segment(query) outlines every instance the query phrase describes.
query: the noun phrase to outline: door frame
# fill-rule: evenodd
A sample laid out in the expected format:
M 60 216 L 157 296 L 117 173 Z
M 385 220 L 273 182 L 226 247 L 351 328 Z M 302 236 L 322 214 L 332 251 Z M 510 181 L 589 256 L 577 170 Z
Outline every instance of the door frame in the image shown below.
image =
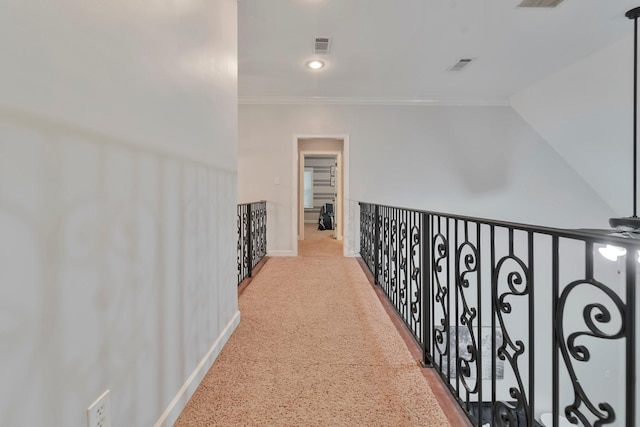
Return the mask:
M 336 202 L 341 204 L 341 224 L 339 223 L 341 230 L 340 236 L 345 243 L 349 240 L 344 237 L 349 236 L 351 225 L 348 220 L 349 214 L 349 134 L 294 134 L 292 137 L 292 182 L 291 203 L 292 207 L 291 214 L 292 247 L 294 256 L 298 256 L 298 237 L 300 204 L 304 202 L 300 199 L 300 175 L 304 172 L 300 168 L 301 162 L 298 155 L 298 143 L 300 139 L 333 139 L 342 140 L 341 168 L 342 194 L 342 198 Z M 343 255 L 348 256 L 349 249 L 347 245 L 343 244 Z M 332 154 L 337 153 L 337 151 L 332 151 L 327 154 Z

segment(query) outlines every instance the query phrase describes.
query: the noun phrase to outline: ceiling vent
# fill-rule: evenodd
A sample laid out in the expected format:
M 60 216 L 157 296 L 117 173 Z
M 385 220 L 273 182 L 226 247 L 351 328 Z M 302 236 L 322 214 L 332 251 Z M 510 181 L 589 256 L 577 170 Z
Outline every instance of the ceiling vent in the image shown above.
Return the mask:
M 326 37 L 317 37 L 316 39 L 315 37 L 314 49 L 314 53 L 317 54 L 327 54 L 329 53 L 330 45 L 330 38 Z
M 553 8 L 558 6 L 564 0 L 524 0 L 516 7 L 530 7 Z
M 449 71 L 460 71 L 467 67 L 470 63 L 474 61 L 474 58 L 460 58 L 451 68 L 450 66 Z

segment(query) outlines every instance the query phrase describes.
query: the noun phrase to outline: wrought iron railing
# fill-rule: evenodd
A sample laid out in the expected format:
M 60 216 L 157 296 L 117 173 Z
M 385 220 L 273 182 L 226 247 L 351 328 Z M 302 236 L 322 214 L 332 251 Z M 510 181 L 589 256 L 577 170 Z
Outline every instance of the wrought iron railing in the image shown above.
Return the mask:
M 260 201 L 243 204 L 239 204 L 237 208 L 238 222 L 237 260 L 238 268 L 238 286 L 246 278 L 252 276 L 252 271 L 263 258 L 266 254 L 267 242 L 266 228 L 267 220 L 267 210 L 265 201 Z
M 632 239 L 587 231 L 555 229 L 424 211 L 360 203 L 360 255 L 423 351 L 424 363 L 437 371 L 474 426 L 539 426 L 540 414 L 549 413 L 555 427 L 563 416 L 573 424 L 587 426 L 635 426 L 636 414 L 635 291 L 640 244 Z M 619 257 L 612 263 L 598 252 L 607 245 L 617 247 Z

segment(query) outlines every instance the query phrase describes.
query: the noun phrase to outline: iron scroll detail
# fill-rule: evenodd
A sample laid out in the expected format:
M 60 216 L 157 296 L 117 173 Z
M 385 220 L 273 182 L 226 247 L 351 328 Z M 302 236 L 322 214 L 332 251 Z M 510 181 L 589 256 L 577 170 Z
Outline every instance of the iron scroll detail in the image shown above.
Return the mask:
M 497 349 L 497 358 L 508 363 L 513 373 L 517 383 L 517 387 L 509 387 L 509 394 L 516 403 L 500 401 L 495 402 L 493 418 L 495 423 L 500 426 L 510 426 L 517 425 L 516 413 L 524 413 L 528 420 L 530 408 L 520 367 L 520 358 L 525 352 L 526 348 L 523 341 L 514 339 L 509 332 L 505 316 L 512 313 L 512 305 L 507 299 L 527 296 L 530 292 L 529 269 L 522 260 L 511 254 L 500 259 L 496 266 L 493 278 L 495 314 L 498 320 L 500 329 L 502 333 L 502 343 Z M 501 294 L 500 290 L 501 280 L 503 270 L 507 270 L 505 283 L 507 290 Z
M 401 276 L 400 280 L 399 293 L 400 302 L 399 306 L 401 307 L 403 318 L 406 318 L 407 295 L 408 283 L 407 264 L 408 266 L 407 257 L 407 225 L 406 221 L 400 221 L 400 228 L 399 236 L 400 244 L 400 256 L 399 267 Z
M 626 307 L 618 295 L 613 292 L 610 288 L 595 280 L 591 279 L 571 282 L 562 292 L 559 298 L 556 316 L 558 320 L 556 327 L 560 350 L 571 380 L 574 391 L 574 402 L 565 407 L 565 415 L 571 423 L 577 424 L 578 420 L 585 426 L 600 426 L 614 423 L 616 419 L 616 414 L 612 406 L 607 402 L 594 404 L 587 395 L 579 380 L 574 367 L 574 362 L 588 362 L 591 357 L 589 349 L 584 345 L 578 344 L 577 340 L 582 337 L 591 337 L 600 339 L 613 340 L 625 337 Z M 564 311 L 567 300 L 574 290 L 583 286 L 593 287 L 604 293 L 615 306 L 619 313 L 620 319 L 620 328 L 613 333 L 607 333 L 598 324 L 609 324 L 612 320 L 612 315 L 608 308 L 600 302 L 587 304 L 583 310 L 583 319 L 587 327 L 588 331 L 573 332 L 565 338 Z M 598 418 L 595 423 L 591 424 L 587 414 L 584 409 L 588 411 L 592 417 Z
M 433 238 L 433 246 L 434 250 L 433 255 L 434 274 L 436 287 L 435 300 L 439 305 L 442 311 L 442 315 L 439 321 L 440 326 L 434 326 L 433 332 L 436 345 L 435 346 L 436 351 L 443 357 L 449 355 L 449 316 L 447 302 L 447 296 L 449 292 L 448 286 L 443 284 L 447 284 L 447 277 L 443 277 L 443 265 L 448 259 L 449 254 L 448 247 L 448 242 L 445 236 L 439 233 Z M 442 365 L 442 360 L 439 364 Z
M 421 284 L 420 280 L 421 276 L 421 264 L 418 251 L 421 244 L 420 239 L 421 234 L 419 228 L 414 225 L 411 229 L 410 265 L 411 271 L 410 277 L 413 284 L 412 289 L 413 290 L 410 302 L 410 308 L 411 316 L 415 325 L 421 322 Z
M 478 373 L 479 366 L 477 362 L 478 356 L 478 344 L 476 335 L 474 329 L 474 321 L 477 317 L 477 309 L 469 305 L 465 292 L 470 286 L 468 275 L 477 273 L 479 264 L 478 251 L 475 245 L 466 240 L 458 249 L 456 259 L 456 264 L 460 270 L 457 279 L 457 284 L 461 302 L 462 302 L 462 311 L 459 318 L 461 326 L 467 329 L 470 342 L 466 348 L 468 355 L 468 359 L 461 355 L 458 356 L 456 362 L 457 376 L 469 394 L 477 394 L 480 380 Z M 476 369 L 475 384 L 470 384 L 469 381 L 472 377 L 472 364 Z M 464 263 L 464 268 L 460 268 L 460 263 Z

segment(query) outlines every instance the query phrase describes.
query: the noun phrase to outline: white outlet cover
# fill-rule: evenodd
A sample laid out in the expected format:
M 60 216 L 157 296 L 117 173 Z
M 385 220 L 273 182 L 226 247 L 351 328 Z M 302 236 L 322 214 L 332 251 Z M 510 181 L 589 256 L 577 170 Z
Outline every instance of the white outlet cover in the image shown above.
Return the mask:
M 111 416 L 110 399 L 109 390 L 106 390 L 96 401 L 89 406 L 87 413 L 88 427 L 111 427 Z

